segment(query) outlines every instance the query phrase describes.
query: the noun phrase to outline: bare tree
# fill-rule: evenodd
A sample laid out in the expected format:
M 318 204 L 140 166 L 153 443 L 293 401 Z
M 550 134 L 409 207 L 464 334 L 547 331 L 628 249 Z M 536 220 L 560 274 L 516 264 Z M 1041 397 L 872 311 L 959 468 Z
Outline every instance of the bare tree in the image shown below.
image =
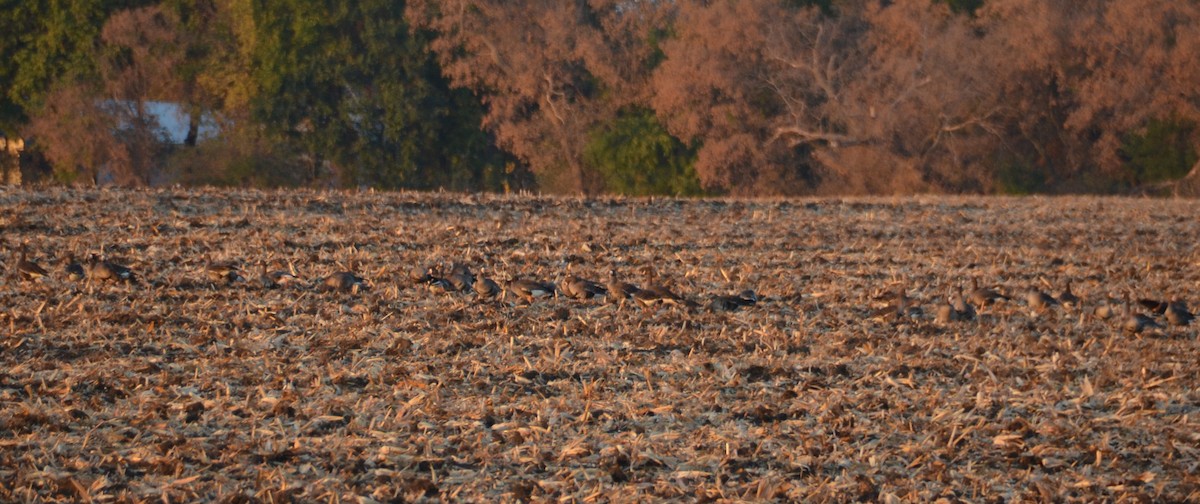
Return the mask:
M 410 2 L 410 17 L 418 27 L 433 30 L 437 35 L 432 45 L 453 84 L 479 92 L 488 108 L 483 124 L 494 133 L 499 144 L 530 165 L 540 177 L 545 188 L 588 193 L 598 188 L 598 179 L 586 169 L 582 160 L 589 133 L 598 125 L 612 120 L 621 108 L 643 101 L 648 62 L 653 58 L 653 50 L 646 39 L 671 6 L 657 2 L 631 2 L 615 0 L 567 1 L 529 0 L 454 0 L 443 2 L 426 0 Z

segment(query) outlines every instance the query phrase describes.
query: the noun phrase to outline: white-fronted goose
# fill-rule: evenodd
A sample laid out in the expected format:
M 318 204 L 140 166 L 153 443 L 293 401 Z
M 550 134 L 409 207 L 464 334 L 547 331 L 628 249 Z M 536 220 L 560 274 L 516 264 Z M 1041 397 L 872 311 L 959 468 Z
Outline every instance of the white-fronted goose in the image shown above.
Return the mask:
M 893 301 L 887 306 L 874 312 L 871 318 L 882 319 L 886 319 L 891 318 L 893 322 L 900 323 L 907 319 L 920 316 L 922 313 L 920 307 L 914 304 L 907 294 L 907 288 L 906 284 L 901 284 L 896 287 L 895 293 L 893 296 Z
M 951 296 L 948 302 L 956 313 L 958 320 L 974 320 L 977 314 L 974 306 L 966 300 L 961 284 L 956 287 L 955 295 Z
M 137 279 L 135 274 L 129 267 L 101 259 L 98 255 L 92 254 L 89 259 L 88 266 L 88 276 L 89 280 L 106 281 L 120 281 L 132 283 L 136 283 Z
M 1102 301 L 1094 308 L 1093 313 L 1096 317 L 1102 320 L 1107 320 L 1120 314 L 1122 310 L 1121 305 L 1121 301 L 1109 298 Z
M 209 281 L 213 283 L 230 284 L 245 280 L 241 273 L 240 267 L 236 262 L 227 261 L 225 262 L 211 262 L 205 267 L 205 272 Z
M 1195 315 L 1188 309 L 1185 303 L 1177 299 L 1173 299 L 1164 312 L 1166 319 L 1171 325 L 1178 326 L 1184 326 L 1188 325 L 1195 319 Z
M 369 283 L 363 278 L 352 272 L 346 271 L 339 271 L 331 274 L 323 279 L 317 289 L 323 291 L 338 291 L 356 293 L 360 291 L 369 289 Z
M 1138 334 L 1150 329 L 1155 329 L 1163 327 L 1152 318 L 1146 315 L 1134 312 L 1128 296 L 1126 294 L 1126 311 L 1125 320 L 1122 326 L 1125 331 L 1134 334 Z
M 1026 301 L 1030 309 L 1039 312 L 1043 312 L 1059 304 L 1058 300 L 1049 295 L 1037 288 L 1031 288 L 1026 295 Z
M 477 297 L 481 299 L 492 299 L 498 296 L 502 293 L 502 290 L 496 282 L 490 278 L 483 276 L 484 272 L 482 269 L 479 278 L 474 282 L 473 287 Z
M 74 258 L 73 254 L 67 257 L 64 262 L 65 264 L 64 270 L 69 280 L 78 282 L 84 280 L 86 277 L 86 271 L 83 265 Z
M 1072 292 L 1071 285 L 1071 280 L 1067 279 L 1065 283 L 1064 290 L 1059 294 L 1057 299 L 1059 303 L 1068 308 L 1074 308 L 1079 306 L 1081 300 Z
M 758 296 L 752 289 L 747 289 L 735 295 L 715 295 L 709 304 L 709 308 L 714 311 L 736 311 L 742 307 L 753 306 L 758 303 Z
M 444 277 L 454 291 L 464 292 L 470 290 L 475 281 L 475 275 L 464 265 L 456 263 L 451 268 L 450 273 Z
M 608 301 L 614 303 L 622 303 L 626 300 L 632 298 L 633 295 L 641 289 L 636 286 L 620 280 L 615 270 L 610 270 L 609 277 L 606 287 Z
M 27 247 L 24 243 L 21 245 L 19 258 L 16 264 L 16 271 L 21 279 L 31 281 L 43 278 L 48 277 L 49 273 L 39 265 L 32 261 L 28 260 L 27 255 Z
M 568 274 L 565 278 L 562 284 L 562 291 L 568 297 L 579 300 L 591 299 L 597 296 L 603 296 L 607 294 L 607 290 L 602 286 L 592 281 Z
M 269 270 L 266 262 L 262 262 L 260 281 L 264 287 L 270 289 L 285 287 L 299 283 L 299 278 L 295 273 L 290 261 L 288 270 Z
M 530 303 L 537 299 L 545 298 L 553 296 L 556 290 L 554 284 L 525 279 L 510 279 L 505 282 L 505 290 L 513 295 L 525 300 Z
M 981 307 L 988 306 L 999 300 L 1006 300 L 1011 299 L 1007 296 L 994 290 L 980 287 L 977 278 L 972 278 L 972 290 L 969 294 L 970 301 L 976 305 Z
M 433 269 L 425 265 L 418 265 L 410 268 L 408 275 L 409 279 L 415 284 L 425 284 L 430 282 L 434 279 L 433 274 Z
M 669 288 L 661 284 L 651 284 L 632 294 L 632 298 L 642 306 L 652 306 L 660 304 L 683 305 L 692 305 L 687 300 L 675 293 Z

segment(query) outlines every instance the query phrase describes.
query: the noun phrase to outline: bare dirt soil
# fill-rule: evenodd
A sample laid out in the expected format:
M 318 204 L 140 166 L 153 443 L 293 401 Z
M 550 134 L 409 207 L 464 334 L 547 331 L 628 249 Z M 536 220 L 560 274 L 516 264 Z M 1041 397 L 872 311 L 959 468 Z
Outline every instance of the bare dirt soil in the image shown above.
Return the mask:
M 1091 198 L 939 198 L 760 201 L 591 200 L 512 196 L 178 190 L 0 190 L 4 277 L 0 287 L 0 500 L 364 502 L 382 501 L 891 501 L 1200 500 L 1200 356 L 1196 325 L 1125 332 L 1125 311 L 1106 321 L 1091 314 L 1109 298 L 1144 298 L 1198 300 L 1200 209 L 1198 202 Z M 761 301 L 733 312 L 683 306 L 613 306 L 600 299 L 476 300 L 475 294 L 435 292 L 408 279 L 412 267 L 453 262 L 500 279 L 510 276 L 558 282 L 569 271 L 603 283 L 610 269 L 639 286 L 658 281 L 705 307 L 712 295 L 755 289 Z M 979 310 L 975 321 L 935 321 L 946 295 L 974 280 L 1016 297 Z M 63 260 L 98 253 L 138 274 L 138 284 L 70 280 Z M 1057 295 L 1069 280 L 1083 306 L 1033 310 L 1024 293 L 1032 287 Z M 318 292 L 310 284 L 332 272 L 353 269 L 372 285 L 357 292 Z M 284 268 L 290 260 L 305 284 L 268 290 L 257 282 L 262 262 Z M 248 281 L 215 285 L 204 269 L 218 261 L 239 261 Z M 13 274 L 21 242 L 51 277 L 28 282 Z M 886 312 L 886 295 L 901 285 L 911 298 L 902 318 Z

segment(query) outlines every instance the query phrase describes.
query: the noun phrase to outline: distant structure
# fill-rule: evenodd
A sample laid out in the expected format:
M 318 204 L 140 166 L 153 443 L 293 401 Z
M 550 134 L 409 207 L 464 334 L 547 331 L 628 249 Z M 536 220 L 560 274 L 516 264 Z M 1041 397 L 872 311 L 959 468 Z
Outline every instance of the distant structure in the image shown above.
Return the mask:
M 0 185 L 10 185 L 19 186 L 21 183 L 21 175 L 19 159 L 21 151 L 24 149 L 24 140 L 20 138 L 9 139 L 9 138 L 0 134 Z

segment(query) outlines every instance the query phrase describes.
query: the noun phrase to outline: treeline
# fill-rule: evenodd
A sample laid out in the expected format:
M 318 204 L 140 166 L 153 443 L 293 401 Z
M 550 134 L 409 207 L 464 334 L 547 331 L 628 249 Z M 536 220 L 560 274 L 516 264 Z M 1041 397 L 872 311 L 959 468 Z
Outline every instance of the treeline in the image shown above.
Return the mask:
M 0 20 L 0 132 L 27 139 L 22 167 L 31 176 L 68 183 L 282 185 L 478 190 L 534 188 L 552 192 L 741 195 L 942 192 L 994 193 L 1168 191 L 1195 190 L 1200 128 L 1200 0 L 732 0 L 696 1 L 614 0 L 364 0 L 353 2 L 297 0 L 25 0 L 7 3 Z

